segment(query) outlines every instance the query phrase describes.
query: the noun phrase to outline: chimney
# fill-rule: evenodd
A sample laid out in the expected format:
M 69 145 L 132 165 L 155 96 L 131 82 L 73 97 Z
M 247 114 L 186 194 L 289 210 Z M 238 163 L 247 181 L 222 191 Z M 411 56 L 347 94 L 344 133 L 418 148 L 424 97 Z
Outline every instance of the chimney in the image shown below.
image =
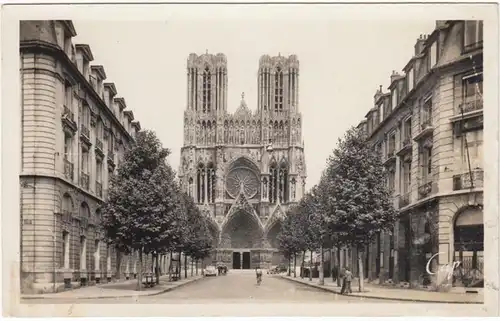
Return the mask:
M 446 28 L 447 26 L 447 20 L 436 20 L 436 24 L 435 28 L 438 29 Z
M 376 92 L 374 96 L 374 103 L 378 102 L 377 101 L 383 93 L 382 90 L 382 85 L 380 85 L 378 90 Z
M 390 78 L 391 84 L 397 79 L 400 77 L 400 74 L 398 73 L 394 70 L 393 70 Z
M 421 54 L 426 40 L 427 38 L 427 36 L 421 34 L 417 40 L 414 49 L 415 47 L 415 56 L 417 56 Z

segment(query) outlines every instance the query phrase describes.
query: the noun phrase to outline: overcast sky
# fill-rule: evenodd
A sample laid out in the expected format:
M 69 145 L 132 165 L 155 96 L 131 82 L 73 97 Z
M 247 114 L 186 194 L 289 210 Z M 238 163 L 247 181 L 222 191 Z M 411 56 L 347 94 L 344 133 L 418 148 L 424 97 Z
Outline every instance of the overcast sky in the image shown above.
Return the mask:
M 303 116 L 303 135 L 308 175 L 307 189 L 317 183 L 325 165 L 325 161 L 346 129 L 358 123 L 373 105 L 373 95 L 380 84 L 387 88 L 392 70 L 400 71 L 413 55 L 415 41 L 420 34 L 429 33 L 434 29 L 434 20 L 421 21 L 411 20 L 405 22 L 393 20 L 378 21 L 362 20 L 337 21 L 319 20 L 282 20 L 207 20 L 191 19 L 160 21 L 89 21 L 75 20 L 74 24 L 78 34 L 73 43 L 89 43 L 94 55 L 94 64 L 102 64 L 107 74 L 107 81 L 115 83 L 119 96 L 123 97 L 142 127 L 155 130 L 164 146 L 171 149 L 170 163 L 177 171 L 179 163 L 180 148 L 183 143 L 183 112 L 186 107 L 187 92 L 186 61 L 189 53 L 225 53 L 228 61 L 228 108 L 231 113 L 238 107 L 243 91 L 248 105 L 252 109 L 257 108 L 257 74 L 259 57 L 263 54 L 276 55 L 280 53 L 284 55 L 296 54 L 300 62 L 299 97 L 299 108 Z

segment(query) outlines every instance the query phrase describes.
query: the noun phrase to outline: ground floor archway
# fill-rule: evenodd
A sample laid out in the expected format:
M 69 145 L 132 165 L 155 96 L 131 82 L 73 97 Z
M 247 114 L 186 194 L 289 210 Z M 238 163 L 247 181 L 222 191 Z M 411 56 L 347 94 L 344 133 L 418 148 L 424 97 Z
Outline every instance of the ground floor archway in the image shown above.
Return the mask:
M 453 227 L 453 232 L 454 238 L 453 242 L 454 250 L 454 261 L 459 261 L 460 265 L 456 270 L 454 274 L 454 286 L 477 287 L 484 287 L 484 234 L 483 211 L 478 205 L 473 207 L 468 207 L 458 213 L 455 219 Z

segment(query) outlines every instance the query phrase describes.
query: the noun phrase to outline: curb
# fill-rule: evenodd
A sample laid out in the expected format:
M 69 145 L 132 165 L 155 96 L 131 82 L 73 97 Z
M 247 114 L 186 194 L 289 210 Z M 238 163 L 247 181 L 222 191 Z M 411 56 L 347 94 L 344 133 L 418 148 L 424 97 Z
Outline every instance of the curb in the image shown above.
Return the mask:
M 391 298 L 379 296 L 361 295 L 356 294 L 351 296 L 345 295 L 354 298 L 358 297 L 360 298 L 377 299 L 395 301 L 415 302 L 430 303 L 453 304 L 484 304 L 484 302 L 455 301 L 451 300 L 450 301 L 438 300 L 415 299 L 399 298 Z M 292 279 L 282 276 L 278 276 L 282 279 L 301 284 L 306 285 L 318 289 L 328 292 L 333 293 L 345 296 L 336 290 L 327 288 L 323 286 L 317 284 L 313 284 L 302 282 L 299 280 Z
M 127 295 L 114 295 L 116 296 L 108 295 L 104 296 L 80 297 L 67 298 L 61 297 L 52 297 L 54 298 L 49 297 L 39 296 L 21 297 L 21 300 L 32 300 L 36 299 L 53 300 L 67 300 L 71 299 L 82 300 L 101 299 L 118 298 L 127 298 L 146 297 L 159 295 L 176 289 L 188 284 L 194 283 L 200 280 L 204 279 L 204 277 L 199 277 L 180 284 L 177 284 L 173 286 L 154 293 L 141 294 Z

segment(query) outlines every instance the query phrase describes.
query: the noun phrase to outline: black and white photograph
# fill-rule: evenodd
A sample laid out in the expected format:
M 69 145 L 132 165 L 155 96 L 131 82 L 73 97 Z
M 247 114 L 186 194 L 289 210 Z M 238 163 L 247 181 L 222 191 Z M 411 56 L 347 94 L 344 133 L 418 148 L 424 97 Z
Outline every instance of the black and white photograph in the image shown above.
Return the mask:
M 492 316 L 498 314 L 498 13 L 498 5 L 310 4 L 178 4 L 108 5 L 6 5 L 2 10 L 2 190 L 3 294 L 10 315 L 44 317 L 95 316 L 378 316 L 428 315 L 441 316 Z

